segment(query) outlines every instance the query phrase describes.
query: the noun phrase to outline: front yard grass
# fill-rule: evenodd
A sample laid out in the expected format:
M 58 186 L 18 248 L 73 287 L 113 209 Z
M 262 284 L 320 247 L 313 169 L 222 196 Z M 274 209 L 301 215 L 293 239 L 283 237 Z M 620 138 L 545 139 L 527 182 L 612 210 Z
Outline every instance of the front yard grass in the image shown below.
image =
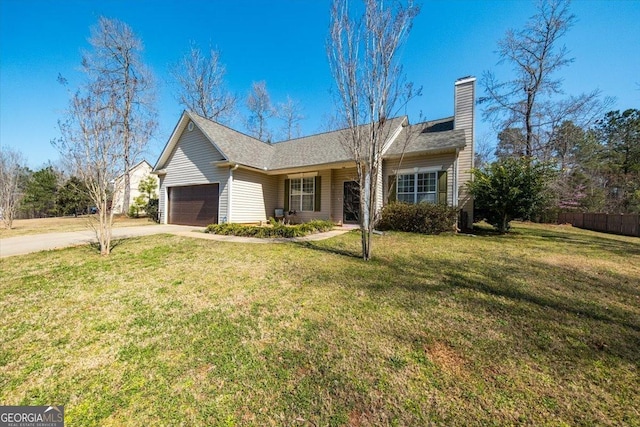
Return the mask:
M 326 241 L 269 245 L 235 244 L 165 235 L 125 240 L 105 259 L 86 246 L 0 260 L 0 405 L 65 405 L 66 426 L 226 425 L 586 425 L 640 425 L 640 239 L 589 232 L 566 227 L 516 224 L 513 234 L 472 236 L 450 235 L 430 236 L 390 233 L 374 238 L 374 259 L 366 264 L 358 258 L 359 236 L 355 231 Z

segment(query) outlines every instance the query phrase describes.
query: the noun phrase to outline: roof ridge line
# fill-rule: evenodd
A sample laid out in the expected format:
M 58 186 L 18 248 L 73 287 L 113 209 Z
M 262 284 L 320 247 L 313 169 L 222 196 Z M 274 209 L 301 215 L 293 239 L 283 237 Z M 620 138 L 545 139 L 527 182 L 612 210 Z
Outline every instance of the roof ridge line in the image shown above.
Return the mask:
M 322 135 L 331 134 L 329 133 L 339 132 L 350 129 L 350 127 L 343 127 L 339 129 L 325 131 L 317 133 L 285 140 L 271 144 L 275 145 L 283 143 L 292 142 L 302 139 L 314 137 Z M 392 121 L 398 119 L 408 119 L 408 115 L 402 115 L 400 116 L 393 117 L 387 120 Z M 363 123 L 357 127 L 370 125 L 373 122 Z
M 274 144 L 267 142 L 263 141 L 244 132 L 238 130 L 230 126 L 208 118 L 204 117 L 193 111 L 189 110 L 185 110 L 189 116 L 194 115 L 201 119 L 205 120 L 239 134 L 251 139 L 257 142 L 264 144 L 268 146 L 272 146 Z

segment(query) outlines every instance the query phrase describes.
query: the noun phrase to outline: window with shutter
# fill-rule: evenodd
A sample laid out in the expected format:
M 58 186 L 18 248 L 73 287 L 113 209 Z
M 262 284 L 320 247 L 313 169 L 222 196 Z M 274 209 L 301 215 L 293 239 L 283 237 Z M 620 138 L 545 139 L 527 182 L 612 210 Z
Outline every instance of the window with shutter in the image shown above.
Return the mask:
M 392 186 L 392 190 L 390 196 L 390 202 L 395 198 L 399 201 L 413 204 L 425 202 L 430 203 L 438 203 L 441 196 L 440 188 L 442 176 L 444 173 L 444 199 L 446 204 L 446 172 L 418 172 L 407 174 L 398 174 L 389 178 L 395 180 L 395 186 Z
M 315 208 L 319 193 L 316 188 L 316 182 L 319 186 L 319 176 L 314 177 L 294 178 L 285 180 L 285 210 L 289 211 L 293 210 L 301 212 L 319 210 Z

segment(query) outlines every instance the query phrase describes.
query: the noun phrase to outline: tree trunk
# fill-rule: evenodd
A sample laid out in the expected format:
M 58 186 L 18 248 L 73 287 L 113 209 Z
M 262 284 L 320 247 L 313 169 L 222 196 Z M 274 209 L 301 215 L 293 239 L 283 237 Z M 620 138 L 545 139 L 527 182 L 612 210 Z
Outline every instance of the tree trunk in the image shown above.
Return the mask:
M 98 230 L 97 231 L 100 248 L 100 253 L 102 256 L 106 256 L 110 254 L 111 248 L 111 233 L 112 213 L 108 209 L 108 203 L 105 197 L 103 204 L 102 202 L 100 206 L 98 214 L 99 218 Z
M 123 200 L 123 204 L 122 206 L 123 214 L 128 215 L 129 211 L 130 199 L 130 169 L 129 160 L 126 158 L 125 163 L 124 179 Z
M 370 260 L 371 256 L 371 230 L 365 230 L 363 227 L 361 230 L 362 256 L 362 258 L 366 261 Z
M 531 122 L 531 116 L 533 104 L 533 98 L 532 89 L 527 88 L 527 108 L 525 113 L 526 131 L 526 145 L 525 149 L 527 158 L 532 158 L 532 138 L 533 130 Z

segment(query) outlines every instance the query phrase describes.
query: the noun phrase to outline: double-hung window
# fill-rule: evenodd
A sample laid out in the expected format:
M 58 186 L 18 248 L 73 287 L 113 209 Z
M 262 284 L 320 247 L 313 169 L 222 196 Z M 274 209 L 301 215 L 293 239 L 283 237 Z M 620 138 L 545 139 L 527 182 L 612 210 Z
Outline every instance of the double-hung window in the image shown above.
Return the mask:
M 397 177 L 397 187 L 396 192 L 398 201 L 415 204 L 422 202 L 437 203 L 438 197 L 437 191 L 438 187 L 438 177 L 437 172 L 418 172 L 407 174 L 399 174 Z
M 300 178 L 290 179 L 290 198 L 289 209 L 292 209 L 300 211 L 314 211 L 315 191 L 315 177 L 307 177 L 305 178 Z

